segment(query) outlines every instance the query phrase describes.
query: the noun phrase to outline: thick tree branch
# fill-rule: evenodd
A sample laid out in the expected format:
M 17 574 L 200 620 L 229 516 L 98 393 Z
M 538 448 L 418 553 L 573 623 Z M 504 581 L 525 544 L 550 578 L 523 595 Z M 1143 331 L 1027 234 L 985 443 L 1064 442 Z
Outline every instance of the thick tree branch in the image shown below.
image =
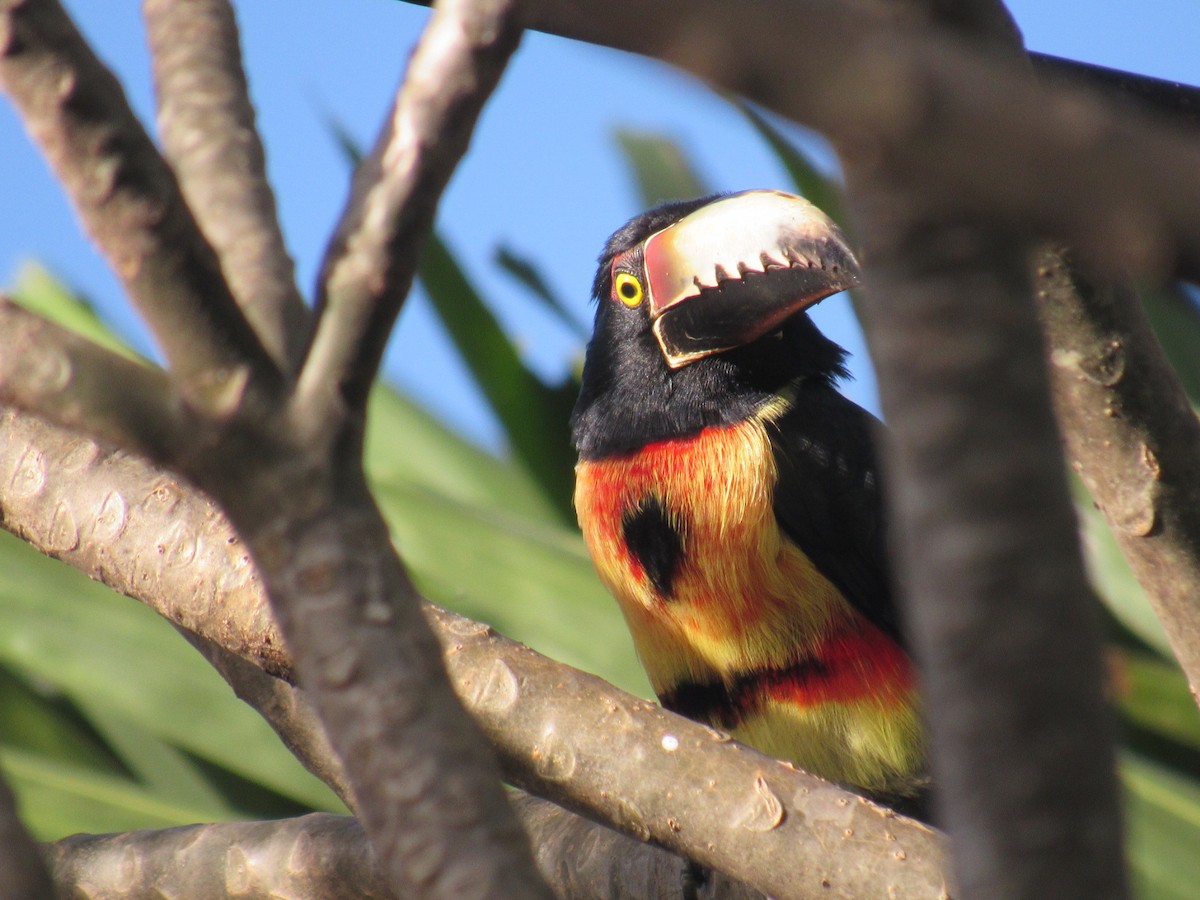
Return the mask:
M 955 869 L 964 895 L 975 897 L 1056 896 L 1123 897 L 1126 893 L 1112 729 L 1104 699 L 1099 633 L 1083 568 L 1073 508 L 1066 488 L 1028 277 L 1026 238 L 957 213 L 953 205 L 929 198 L 925 182 L 914 183 L 889 150 L 847 160 L 847 180 L 858 211 L 866 255 L 872 260 L 864 322 L 880 377 L 881 401 L 890 426 L 885 463 L 896 562 L 926 699 L 937 806 L 956 843 Z M 1020 40 L 1002 4 L 989 0 L 943 4 L 909 0 L 909 8 L 926 9 L 933 21 L 957 32 L 980 50 L 1021 57 Z
M 948 211 L 976 214 L 993 223 L 1017 224 L 1066 239 L 1107 275 L 1122 268 L 1159 277 L 1172 273 L 1200 282 L 1200 213 L 1192 199 L 1200 194 L 1200 152 L 1191 136 L 1164 126 L 1161 118 L 1132 115 L 1127 107 L 1114 108 L 1095 93 L 1072 86 L 1040 86 L 1029 79 L 1027 68 L 1010 59 L 986 57 L 944 31 L 898 27 L 893 21 L 864 14 L 864 7 L 819 0 L 764 0 L 751 4 L 731 4 L 716 0 L 672 0 L 648 6 L 633 0 L 547 0 L 532 7 L 528 26 L 539 30 L 657 57 L 741 94 L 792 119 L 818 129 L 844 147 L 857 146 L 865 154 L 886 154 L 893 169 Z
M 456 689 L 499 750 L 507 779 L 539 793 L 747 880 L 759 859 L 769 859 L 765 869 L 781 897 L 829 879 L 823 895 L 851 897 L 882 892 L 890 883 L 912 896 L 937 896 L 943 883 L 944 845 L 935 833 L 899 817 L 890 817 L 851 794 L 791 770 L 746 748 L 735 749 L 715 734 L 496 635 L 486 626 L 428 606 L 426 612 L 439 635 Z M 0 420 L 0 521 L 38 547 L 158 610 L 171 620 L 220 643 L 230 637 L 242 655 L 287 677 L 291 670 L 256 577 L 226 521 L 191 488 L 167 478 L 136 458 L 108 453 L 41 421 L 12 414 Z M 194 592 L 201 604 L 194 610 L 179 600 Z M 680 747 L 668 752 L 663 735 L 674 734 Z M 158 549 L 163 534 L 171 536 L 163 553 Z M 775 797 L 782 821 L 772 819 Z M 661 760 L 665 774 L 649 774 Z M 62 521 L 73 523 L 65 538 Z
M 375 147 L 356 172 L 349 201 L 324 260 L 319 289 L 319 318 L 316 335 L 300 379 L 298 398 L 304 417 L 317 431 L 328 427 L 332 409 L 343 403 L 358 414 L 363 410 L 392 326 L 410 286 L 442 192 L 467 146 L 477 117 L 520 39 L 523 15 L 516 0 L 485 0 L 473 3 L 449 0 L 438 5 L 410 62 L 403 83 Z
M 41 861 L 37 846 L 22 824 L 18 816 L 15 799 L 6 781 L 0 776 L 0 900 L 52 900 L 56 895 L 50 874 Z
M 779 897 L 829 896 L 853 898 L 891 892 L 897 896 L 936 897 L 945 888 L 945 848 L 938 833 L 745 746 L 730 743 L 728 737 L 624 692 L 591 675 L 563 666 L 499 635 L 486 626 L 432 606 L 427 609 L 445 643 L 447 665 L 459 693 L 502 757 L 506 778 L 529 791 L 689 857 Z
M 227 288 L 215 256 L 184 203 L 174 177 L 130 109 L 118 82 L 96 57 L 55 0 L 0 0 L 0 84 L 12 99 L 74 203 L 92 238 L 98 243 L 155 334 L 173 370 L 194 403 L 203 405 L 214 389 L 223 401 L 227 385 L 249 377 L 269 389 L 277 385 L 279 373 L 247 324 Z
M 74 835 L 50 845 L 46 851 L 60 892 L 67 897 L 86 884 L 90 896 L 178 896 L 196 900 L 269 900 L 283 896 L 319 897 L 323 900 L 390 898 L 374 864 L 370 849 L 357 820 L 324 813 L 284 821 L 223 823 L 104 835 Z M 539 869 L 557 896 L 565 900 L 610 900 L 615 897 L 652 897 L 658 900 L 685 900 L 685 862 L 678 857 L 566 813 L 554 805 L 517 793 L 512 798 L 519 817 L 539 849 Z M 714 873 L 690 897 L 694 900 L 761 900 L 762 894 Z M 237 883 L 229 882 L 230 857 L 239 859 Z
M 886 459 L 893 531 L 898 537 L 898 563 L 928 710 L 934 773 L 942 819 L 955 839 L 963 895 L 975 897 L 1050 896 L 1118 897 L 1125 895 L 1111 728 L 1101 693 L 1103 680 L 1095 612 L 1085 578 L 1056 433 L 1048 405 L 1039 335 L 1030 302 L 1024 254 L 988 228 L 896 216 L 902 206 L 891 195 L 871 208 L 859 197 L 859 220 L 873 266 L 868 282 L 865 324 L 880 377 L 882 405 L 891 428 Z
M 63 426 L 90 433 L 160 460 L 177 458 L 195 438 L 196 421 L 190 416 L 161 370 L 133 362 L 24 309 L 0 294 L 0 403 L 37 409 L 40 415 Z
M 653 898 L 657 900 L 765 900 L 763 894 L 718 872 L 692 870 L 680 857 L 569 813 L 552 803 L 514 790 L 511 799 L 533 843 L 540 870 L 558 897 L 568 900 L 613 900 L 617 898 Z M 813 892 L 793 896 L 790 900 L 804 900 L 838 896 L 819 886 Z
M 217 253 L 226 282 L 268 353 L 282 370 L 290 370 L 299 360 L 308 329 L 308 312 L 295 285 L 294 268 L 279 227 L 274 196 L 267 179 L 264 149 L 254 126 L 254 113 L 247 88 L 233 9 L 227 0 L 144 0 L 143 8 L 153 60 L 158 106 L 158 124 L 164 149 L 197 222 Z
M 296 668 L 343 763 L 383 871 L 396 889 L 434 897 L 544 897 L 525 839 L 500 788 L 495 762 L 445 680 L 438 646 L 421 616 L 417 596 L 388 538 L 387 527 L 370 497 L 360 460 L 361 412 L 330 403 L 328 419 L 317 422 L 281 395 L 282 378 L 226 289 L 214 256 L 177 194 L 174 180 L 133 120 L 114 80 L 98 63 L 52 0 L 6 1 L 3 10 L 4 78 L 68 183 L 107 171 L 98 194 L 73 191 L 98 238 L 132 254 L 117 259 L 150 324 L 159 334 L 189 403 L 205 414 L 204 452 L 181 455 L 170 463 L 218 501 L 251 552 L 297 664 Z M 443 22 L 500 25 L 495 7 L 451 2 Z M 148 272 L 156 291 L 139 296 L 140 278 Z M 124 229 L 121 241 L 104 230 L 118 225 Z
M 1141 110 L 1155 113 L 1177 125 L 1200 126 L 1200 88 L 1186 84 L 1039 53 L 1032 52 L 1028 55 L 1039 75 L 1065 79 L 1082 87 L 1098 90 L 1107 97 L 1136 104 Z
M 169 621 L 202 635 L 274 674 L 290 671 L 290 660 L 245 547 L 210 499 L 173 475 L 153 468 L 139 458 L 101 448 L 94 441 L 10 409 L 0 409 L 0 525 L 49 555 L 60 559 L 119 592 L 145 600 Z
M 534 849 L 539 870 L 558 896 L 575 900 L 591 897 L 634 896 L 665 898 L 680 896 L 686 883 L 684 859 L 568 812 L 558 805 L 515 790 L 508 793 Z M 333 787 L 352 810 L 355 805 L 345 774 L 303 692 L 201 637 L 180 628 L 181 633 L 214 665 L 242 699 L 263 716 L 306 769 Z M 708 872 L 700 897 L 721 898 L 762 897 L 759 893 L 716 872 Z M 361 831 L 344 829 L 328 833 L 333 840 L 363 841 Z M 821 887 L 820 896 L 828 895 L 828 889 Z M 104 845 L 117 848 L 118 841 Z
M 555 804 L 512 789 L 509 795 L 533 847 L 539 870 L 558 897 L 576 900 L 630 896 L 665 898 L 680 896 L 686 883 L 684 859 L 573 814 Z M 201 637 L 180 628 L 181 633 L 215 666 L 241 699 L 262 715 L 306 768 L 334 788 L 352 810 L 355 805 L 345 774 L 303 692 Z M 709 872 L 697 898 L 758 898 L 763 895 L 716 872 Z M 347 828 L 327 833 L 332 840 L 363 841 L 361 831 Z M 104 846 L 120 847 L 116 841 Z M 821 897 L 829 892 L 820 887 Z
M 327 900 L 387 900 L 394 898 L 374 861 L 372 851 L 356 819 L 325 814 L 314 814 L 290 820 L 193 825 L 155 831 L 136 831 L 104 835 L 74 835 L 49 846 L 46 854 L 55 881 L 66 898 L 85 885 L 91 897 L 166 896 L 203 900 L 293 897 L 317 897 Z
M 1066 251 L 1041 253 L 1036 272 L 1040 310 L 1049 348 L 1054 399 L 1072 463 L 1100 507 L 1133 571 L 1145 590 L 1196 695 L 1200 681 L 1200 426 L 1177 375 L 1169 364 L 1132 289 L 1119 283 L 1098 284 L 1079 271 Z

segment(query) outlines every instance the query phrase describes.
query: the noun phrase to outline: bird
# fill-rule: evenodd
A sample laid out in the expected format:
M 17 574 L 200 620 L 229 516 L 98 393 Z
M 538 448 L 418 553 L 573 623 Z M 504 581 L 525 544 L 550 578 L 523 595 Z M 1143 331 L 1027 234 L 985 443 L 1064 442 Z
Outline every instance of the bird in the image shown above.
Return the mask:
M 820 209 L 802 197 L 775 190 L 753 190 L 666 203 L 636 216 L 608 239 L 592 287 L 597 310 L 570 429 L 578 455 L 574 500 L 578 521 L 597 573 L 620 606 L 642 664 L 661 705 L 807 771 L 918 815 L 924 808 L 928 787 L 916 675 L 892 593 L 875 444 L 876 419 L 837 390 L 848 374 L 845 350 L 818 330 L 806 311 L 822 299 L 859 284 L 862 272 L 844 234 Z

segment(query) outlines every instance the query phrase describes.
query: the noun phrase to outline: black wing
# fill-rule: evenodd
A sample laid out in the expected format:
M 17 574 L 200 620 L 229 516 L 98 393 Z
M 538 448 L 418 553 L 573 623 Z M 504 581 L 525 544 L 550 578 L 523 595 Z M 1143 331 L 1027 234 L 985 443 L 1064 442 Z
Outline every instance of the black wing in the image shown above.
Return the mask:
M 790 408 L 769 427 L 778 473 L 773 505 L 782 530 L 857 609 L 878 627 L 903 644 L 898 613 L 893 599 L 886 549 L 885 527 L 877 471 L 873 432 L 881 426 L 874 417 L 827 385 L 805 382 L 800 384 Z

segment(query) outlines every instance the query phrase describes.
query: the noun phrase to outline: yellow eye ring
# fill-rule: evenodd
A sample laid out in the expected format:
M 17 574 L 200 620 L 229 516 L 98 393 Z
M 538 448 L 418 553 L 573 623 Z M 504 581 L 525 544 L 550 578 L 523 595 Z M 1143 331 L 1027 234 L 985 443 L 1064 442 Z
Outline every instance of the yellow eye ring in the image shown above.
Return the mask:
M 628 272 L 618 272 L 614 279 L 614 292 L 623 304 L 630 308 L 635 308 L 641 304 L 644 294 L 642 285 L 636 276 Z

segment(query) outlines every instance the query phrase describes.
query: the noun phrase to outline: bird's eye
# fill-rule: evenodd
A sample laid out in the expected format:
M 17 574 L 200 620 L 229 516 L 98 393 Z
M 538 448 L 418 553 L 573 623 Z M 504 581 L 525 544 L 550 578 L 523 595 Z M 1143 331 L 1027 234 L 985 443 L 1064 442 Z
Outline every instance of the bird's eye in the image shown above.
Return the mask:
M 617 295 L 623 304 L 631 308 L 639 306 L 643 298 L 643 288 L 637 277 L 627 272 L 620 272 L 615 275 L 614 286 Z

